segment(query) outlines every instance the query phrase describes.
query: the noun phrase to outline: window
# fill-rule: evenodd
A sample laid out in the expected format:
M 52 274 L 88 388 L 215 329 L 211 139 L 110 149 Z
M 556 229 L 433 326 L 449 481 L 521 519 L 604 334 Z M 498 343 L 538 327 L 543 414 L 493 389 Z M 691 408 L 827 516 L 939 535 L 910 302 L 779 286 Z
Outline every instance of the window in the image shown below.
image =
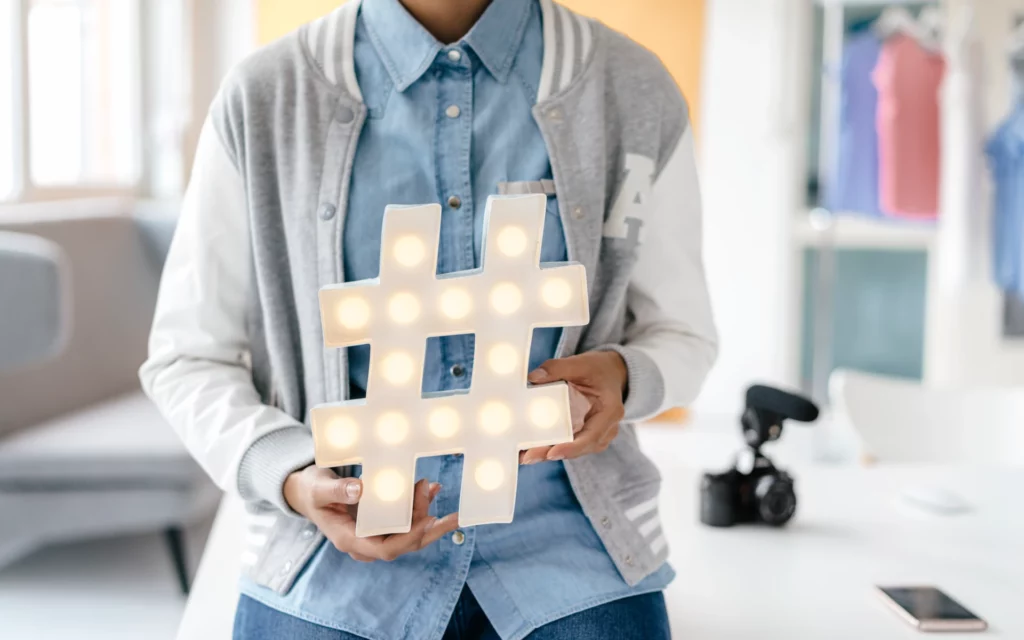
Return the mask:
M 0 201 L 10 199 L 14 193 L 17 180 L 15 173 L 15 158 L 18 146 L 15 140 L 15 98 L 18 94 L 15 90 L 15 68 L 17 56 L 16 17 L 15 2 L 0 2 Z
M 0 0 L 0 201 L 36 200 L 80 196 L 150 192 L 151 171 L 169 163 L 165 157 L 153 157 L 176 145 L 166 142 L 180 137 L 185 124 L 181 114 L 185 63 L 183 0 Z M 170 117 L 176 131 L 167 131 Z M 159 137 L 151 134 L 159 127 Z
M 28 4 L 27 31 L 30 183 L 39 187 L 62 187 L 82 185 L 133 187 L 140 177 L 139 50 L 138 42 L 139 22 L 137 0 L 30 0 Z

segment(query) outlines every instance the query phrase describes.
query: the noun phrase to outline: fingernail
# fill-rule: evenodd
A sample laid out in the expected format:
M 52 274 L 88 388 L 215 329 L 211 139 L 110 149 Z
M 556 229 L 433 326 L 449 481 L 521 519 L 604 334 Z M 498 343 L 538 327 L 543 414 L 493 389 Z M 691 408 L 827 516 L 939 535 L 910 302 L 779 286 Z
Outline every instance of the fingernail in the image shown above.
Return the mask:
M 555 454 L 557 455 L 552 455 L 548 457 L 549 462 L 550 461 L 560 461 L 564 459 L 564 455 Z
M 355 499 L 359 498 L 361 493 L 361 483 L 357 481 L 351 482 L 346 485 L 345 490 L 346 495 L 350 498 Z
M 428 523 L 425 528 L 426 532 L 438 525 L 439 519 L 435 517 L 431 517 L 429 522 Z
M 524 462 L 525 465 L 533 465 L 538 463 L 541 462 L 541 459 L 529 459 Z
M 539 367 L 528 375 L 528 381 L 534 383 L 541 382 L 546 379 L 548 375 L 547 371 Z

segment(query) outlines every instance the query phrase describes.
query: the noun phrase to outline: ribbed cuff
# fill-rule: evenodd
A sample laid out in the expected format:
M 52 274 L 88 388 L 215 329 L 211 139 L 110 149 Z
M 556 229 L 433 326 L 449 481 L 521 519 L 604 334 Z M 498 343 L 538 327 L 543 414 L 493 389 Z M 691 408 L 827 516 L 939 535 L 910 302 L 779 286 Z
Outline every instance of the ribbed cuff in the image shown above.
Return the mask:
M 637 348 L 620 345 L 604 345 L 597 348 L 598 351 L 612 351 L 619 354 L 626 364 L 628 375 L 627 395 L 624 401 L 624 420 L 630 422 L 638 422 L 654 417 L 659 411 L 665 398 L 665 387 L 663 377 L 654 360 L 648 355 Z
M 264 501 L 273 505 L 288 515 L 295 517 L 303 517 L 288 506 L 283 494 L 283 487 L 286 479 L 293 472 L 314 464 L 314 448 L 311 431 L 304 427 L 286 427 L 269 433 L 255 441 L 242 457 L 238 474 L 239 493 L 243 499 L 250 501 Z

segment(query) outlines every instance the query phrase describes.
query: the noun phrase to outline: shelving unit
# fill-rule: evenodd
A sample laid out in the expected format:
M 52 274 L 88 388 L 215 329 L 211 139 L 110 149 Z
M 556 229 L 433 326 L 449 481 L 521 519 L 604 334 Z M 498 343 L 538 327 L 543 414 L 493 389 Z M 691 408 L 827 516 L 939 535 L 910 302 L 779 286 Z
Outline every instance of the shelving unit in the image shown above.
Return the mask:
M 886 7 L 901 5 L 914 9 L 937 4 L 939 0 L 815 0 L 819 8 L 816 24 L 822 73 L 812 81 L 821 87 L 812 111 L 817 111 L 816 128 L 810 132 L 809 150 L 817 159 L 808 169 L 808 207 L 793 213 L 792 231 L 793 245 L 804 268 L 799 285 L 804 292 L 803 335 L 811 336 L 801 346 L 800 360 L 808 390 L 818 401 L 827 401 L 828 377 L 835 366 L 853 366 L 884 373 L 914 375 L 920 358 L 916 351 L 915 327 L 919 324 L 923 352 L 925 268 L 939 233 L 935 221 L 896 220 L 849 212 L 833 212 L 814 207 L 829 188 L 829 166 L 838 146 L 839 120 L 842 97 L 841 76 L 844 49 L 850 25 L 872 20 Z M 888 279 L 880 274 L 883 265 L 901 270 Z
M 928 222 L 916 223 L 874 218 L 851 213 L 828 214 L 824 215 L 809 211 L 804 213 L 794 222 L 794 237 L 799 248 L 824 248 L 926 251 L 933 247 L 937 233 L 936 224 Z

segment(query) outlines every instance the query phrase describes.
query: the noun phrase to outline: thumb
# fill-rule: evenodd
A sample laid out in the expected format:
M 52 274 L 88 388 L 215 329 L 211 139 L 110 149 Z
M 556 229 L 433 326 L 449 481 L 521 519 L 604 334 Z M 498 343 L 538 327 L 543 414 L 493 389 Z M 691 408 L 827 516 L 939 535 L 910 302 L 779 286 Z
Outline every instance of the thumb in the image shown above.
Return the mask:
M 542 383 L 549 380 L 549 374 L 547 370 L 542 367 L 540 367 L 529 373 L 528 378 L 529 383 L 537 384 Z
M 314 487 L 314 501 L 319 506 L 326 506 L 332 504 L 338 504 L 353 505 L 358 503 L 362 492 L 362 485 L 361 480 L 354 478 L 332 478 L 320 480 Z

